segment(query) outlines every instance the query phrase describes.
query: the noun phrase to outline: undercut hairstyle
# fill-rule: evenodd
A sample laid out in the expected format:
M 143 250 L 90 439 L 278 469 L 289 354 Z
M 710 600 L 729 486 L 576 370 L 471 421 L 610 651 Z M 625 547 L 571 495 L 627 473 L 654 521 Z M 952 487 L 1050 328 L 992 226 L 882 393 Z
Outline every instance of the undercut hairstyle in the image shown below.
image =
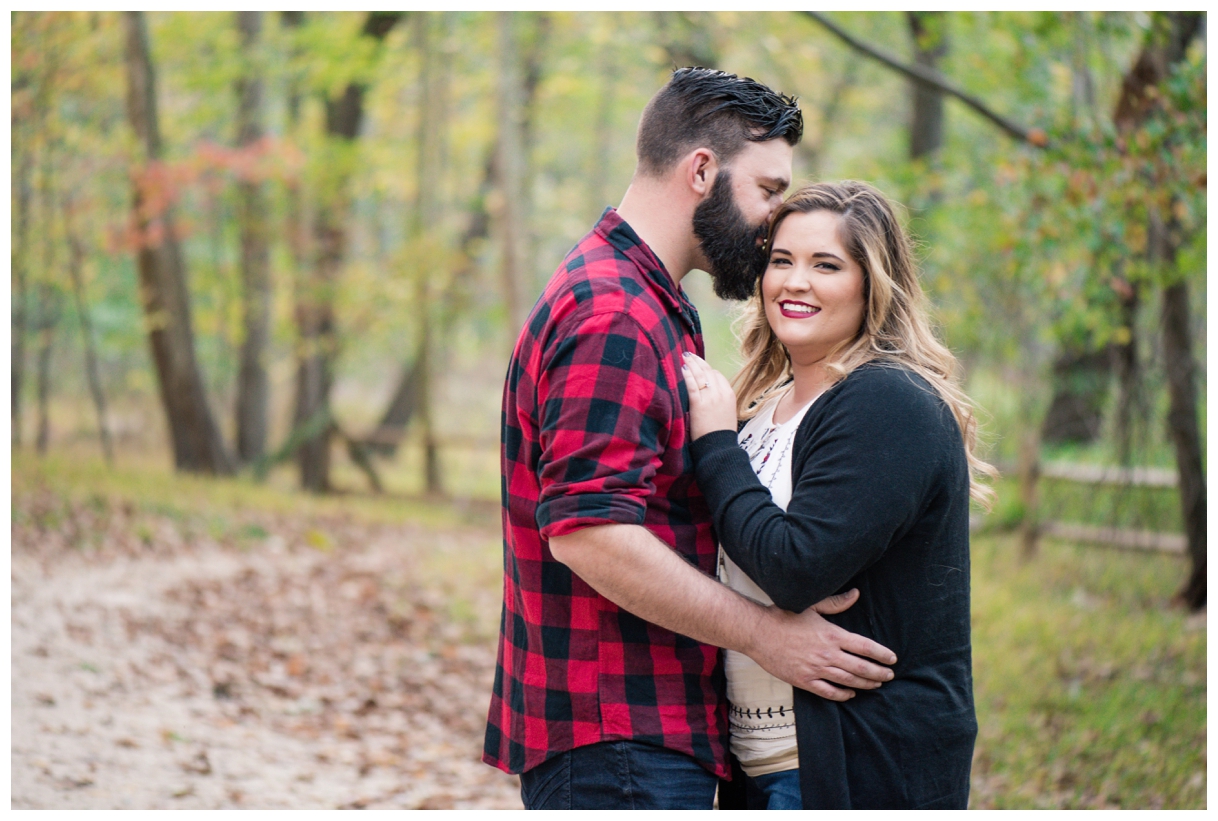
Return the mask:
M 663 175 L 686 153 L 698 147 L 711 148 L 720 163 L 728 163 L 749 142 L 763 142 L 780 138 L 794 147 L 802 138 L 803 120 L 796 98 L 783 95 L 752 79 L 701 67 L 686 67 L 674 70 L 670 80 L 648 103 L 641 117 L 636 146 L 640 173 L 654 177 Z

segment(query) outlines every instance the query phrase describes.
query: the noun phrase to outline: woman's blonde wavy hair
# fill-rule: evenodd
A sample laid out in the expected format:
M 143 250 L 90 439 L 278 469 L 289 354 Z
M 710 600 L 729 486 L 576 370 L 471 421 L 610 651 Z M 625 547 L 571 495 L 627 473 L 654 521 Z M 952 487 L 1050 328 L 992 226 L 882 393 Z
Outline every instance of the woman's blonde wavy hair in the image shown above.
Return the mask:
M 868 361 L 896 364 L 922 376 L 952 410 L 962 434 L 969 466 L 970 496 L 989 510 L 995 491 L 978 481 L 979 474 L 994 478 L 998 472 L 976 455 L 978 425 L 971 399 L 960 389 L 955 356 L 932 333 L 911 243 L 887 198 L 871 185 L 856 181 L 810 184 L 793 193 L 771 217 L 766 245 L 768 251 L 783 220 L 791 214 L 824 210 L 839 215 L 839 238 L 864 275 L 864 319 L 858 334 L 828 353 L 828 370 L 840 379 Z M 736 327 L 745 363 L 733 381 L 740 419 L 755 415 L 768 396 L 792 378 L 789 356 L 766 319 L 760 278 L 754 293 Z

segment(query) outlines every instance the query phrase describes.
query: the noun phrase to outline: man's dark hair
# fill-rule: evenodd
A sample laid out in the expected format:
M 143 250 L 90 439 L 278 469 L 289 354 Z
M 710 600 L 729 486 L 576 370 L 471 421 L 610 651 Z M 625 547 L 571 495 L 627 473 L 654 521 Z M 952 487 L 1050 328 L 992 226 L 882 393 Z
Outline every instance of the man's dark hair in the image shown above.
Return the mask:
M 675 69 L 670 80 L 650 101 L 643 112 L 637 138 L 638 167 L 644 174 L 655 176 L 663 174 L 683 155 L 694 148 L 704 146 L 714 151 L 719 161 L 726 163 L 750 141 L 761 142 L 781 138 L 794 147 L 800 140 L 803 132 L 803 120 L 796 98 L 783 95 L 752 79 L 701 67 Z

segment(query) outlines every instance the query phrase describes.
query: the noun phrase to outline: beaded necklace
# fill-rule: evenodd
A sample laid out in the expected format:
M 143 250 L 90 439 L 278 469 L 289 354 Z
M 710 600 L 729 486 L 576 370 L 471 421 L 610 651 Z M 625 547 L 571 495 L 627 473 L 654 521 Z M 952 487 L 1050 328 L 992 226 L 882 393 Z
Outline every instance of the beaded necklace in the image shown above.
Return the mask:
M 757 439 L 755 447 L 751 447 L 757 431 L 751 432 L 739 444 L 749 456 L 751 465 L 759 477 L 773 455 L 780 440 L 785 440 L 774 464 L 772 475 L 776 475 L 792 446 L 794 437 L 790 435 L 782 437 L 777 436 L 778 431 L 789 424 L 792 420 L 780 424 L 773 421 L 773 409 L 770 414 L 770 421 Z

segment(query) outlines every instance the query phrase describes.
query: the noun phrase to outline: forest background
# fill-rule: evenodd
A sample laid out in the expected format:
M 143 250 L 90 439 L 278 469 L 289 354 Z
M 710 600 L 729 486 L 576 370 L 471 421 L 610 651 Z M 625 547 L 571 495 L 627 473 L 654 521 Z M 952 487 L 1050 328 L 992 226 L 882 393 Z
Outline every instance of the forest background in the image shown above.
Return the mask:
M 390 630 L 383 641 L 468 645 L 479 661 L 451 671 L 481 704 L 498 614 L 498 425 L 503 374 L 518 328 L 557 262 L 625 190 L 634 166 L 633 135 L 642 107 L 675 66 L 704 65 L 754 77 L 801 100 L 806 127 L 795 157 L 795 180 L 867 179 L 904 205 L 940 333 L 960 359 L 966 389 L 981 407 L 988 457 L 1004 469 L 996 510 L 974 517 L 974 628 L 981 736 L 974 771 L 974 806 L 1205 806 L 1206 14 L 1197 12 L 769 13 L 717 12 L 374 12 L 17 12 L 11 14 L 12 449 L 15 660 L 26 552 L 49 580 L 73 567 L 87 578 L 109 561 L 176 562 L 184 552 L 317 554 L 318 568 L 368 548 L 350 528 L 378 527 L 408 547 L 445 600 L 381 579 L 370 604 L 414 625 L 434 610 L 461 629 L 422 634 Z M 216 702 L 241 702 L 262 691 L 290 701 L 333 659 L 274 645 L 282 626 L 268 627 L 266 656 L 246 646 L 232 672 L 198 661 Z M 64 775 L 55 763 L 14 771 L 14 806 L 106 806 L 103 775 Z M 701 312 L 711 364 L 735 371 L 734 307 L 715 298 L 704 275 L 683 282 Z M 377 712 L 362 698 L 317 701 L 325 735 Z M 410 732 L 398 729 L 385 759 L 363 750 L 357 778 L 403 770 Z M 242 791 L 194 788 L 147 802 L 240 807 Z M 212 602 L 202 615 L 219 620 L 213 653 L 233 661 L 225 625 L 240 618 Z M 14 734 L 14 760 L 52 754 Z M 287 696 L 258 677 L 268 669 L 284 672 Z M 387 791 L 383 803 L 405 805 L 407 793 Z M 433 541 L 461 554 L 432 555 Z

